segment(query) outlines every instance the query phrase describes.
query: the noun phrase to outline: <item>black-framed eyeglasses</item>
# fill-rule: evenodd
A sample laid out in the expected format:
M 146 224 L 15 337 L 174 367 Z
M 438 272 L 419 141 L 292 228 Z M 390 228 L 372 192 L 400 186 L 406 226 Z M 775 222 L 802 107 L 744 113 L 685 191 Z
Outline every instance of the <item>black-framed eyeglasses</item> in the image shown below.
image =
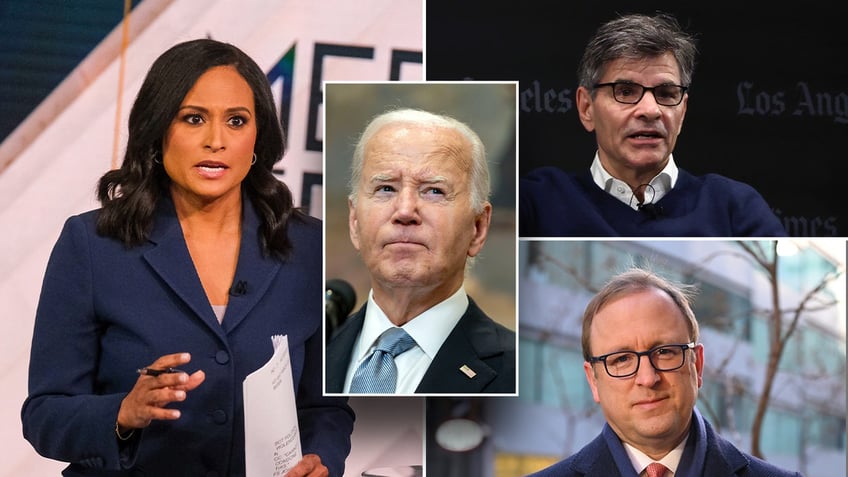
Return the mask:
M 664 84 L 652 87 L 648 87 L 637 83 L 629 82 L 608 82 L 593 85 L 595 89 L 607 86 L 612 87 L 614 99 L 620 103 L 629 104 L 636 104 L 640 102 L 646 91 L 651 91 L 657 103 L 664 106 L 675 106 L 680 104 L 688 87 L 672 84 Z
M 673 371 L 682 367 L 685 362 L 686 350 L 695 348 L 695 342 L 683 344 L 676 344 L 662 345 L 643 352 L 629 351 L 614 352 L 590 358 L 591 363 L 603 362 L 608 375 L 615 378 L 620 378 L 632 376 L 638 372 L 642 356 L 647 356 L 652 367 L 658 371 Z

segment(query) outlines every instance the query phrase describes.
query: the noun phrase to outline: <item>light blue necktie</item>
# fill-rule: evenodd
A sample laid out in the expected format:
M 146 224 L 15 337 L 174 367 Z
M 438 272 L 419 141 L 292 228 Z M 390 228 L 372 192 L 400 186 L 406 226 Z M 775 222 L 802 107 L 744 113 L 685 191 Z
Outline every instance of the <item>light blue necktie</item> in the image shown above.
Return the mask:
M 381 335 L 373 352 L 358 368 L 353 377 L 350 390 L 351 393 L 394 393 L 397 379 L 397 368 L 394 361 L 394 357 L 406 351 L 415 345 L 414 339 L 404 330 L 398 327 L 392 327 Z

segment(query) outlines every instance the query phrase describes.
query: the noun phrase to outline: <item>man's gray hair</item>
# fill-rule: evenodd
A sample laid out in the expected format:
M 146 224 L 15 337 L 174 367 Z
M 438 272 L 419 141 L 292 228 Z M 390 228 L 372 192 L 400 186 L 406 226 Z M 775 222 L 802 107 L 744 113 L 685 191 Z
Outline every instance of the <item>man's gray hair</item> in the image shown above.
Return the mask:
M 669 52 L 673 55 L 678 65 L 682 86 L 690 87 L 693 75 L 697 51 L 694 37 L 683 30 L 675 18 L 669 15 L 661 13 L 653 16 L 638 14 L 625 15 L 610 21 L 601 26 L 590 40 L 584 51 L 578 70 L 578 84 L 592 91 L 604 73 L 604 68 L 611 62 L 622 58 L 636 60 L 657 57 Z

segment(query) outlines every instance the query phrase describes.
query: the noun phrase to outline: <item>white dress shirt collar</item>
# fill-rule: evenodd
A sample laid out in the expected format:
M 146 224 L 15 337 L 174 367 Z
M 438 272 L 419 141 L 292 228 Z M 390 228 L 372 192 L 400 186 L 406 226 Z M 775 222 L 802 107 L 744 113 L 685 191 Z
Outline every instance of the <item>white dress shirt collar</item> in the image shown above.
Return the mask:
M 656 461 L 628 443 L 622 443 L 633 466 L 641 476 L 648 465 L 654 462 L 658 462 L 664 465 L 671 473 L 666 475 L 675 476 L 682 456 L 689 434 L 688 431 L 679 444 L 661 459 Z
M 590 169 L 594 182 L 601 188 L 614 197 L 636 210 L 639 204 L 628 184 L 612 176 L 605 170 L 600 161 L 597 151 Z M 645 199 L 647 203 L 656 203 L 669 191 L 673 188 L 676 183 L 679 172 L 672 155 L 670 155 L 668 162 L 661 172 L 650 181 L 649 183 L 654 192 L 652 195 L 649 190 L 645 192 Z

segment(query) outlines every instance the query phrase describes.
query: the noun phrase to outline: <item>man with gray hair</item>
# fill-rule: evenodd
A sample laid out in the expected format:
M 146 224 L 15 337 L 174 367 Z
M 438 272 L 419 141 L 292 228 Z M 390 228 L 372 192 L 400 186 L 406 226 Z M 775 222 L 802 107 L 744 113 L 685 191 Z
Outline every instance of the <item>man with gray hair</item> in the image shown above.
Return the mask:
M 624 236 L 712 236 L 737 237 L 786 236 L 785 230 L 762 196 L 750 185 L 716 174 L 694 175 L 677 166 L 672 154 L 683 125 L 695 63 L 696 50 L 694 38 L 683 30 L 674 18 L 665 14 L 649 15 L 633 14 L 613 19 L 600 27 L 585 49 L 579 68 L 575 103 L 579 118 L 585 129 L 595 135 L 597 150 L 591 168 L 573 172 L 550 166 L 531 171 L 519 183 L 520 206 L 519 235 L 525 237 L 579 236 L 584 237 Z
M 372 278 L 367 303 L 338 329 L 328 345 L 326 364 L 326 391 L 332 393 L 430 394 L 515 393 L 515 333 L 488 317 L 466 293 L 463 285 L 467 265 L 481 250 L 487 238 L 491 217 L 489 174 L 484 147 L 478 135 L 465 124 L 453 118 L 415 109 L 397 109 L 378 115 L 368 124 L 355 147 L 351 169 L 349 203 L 349 230 L 352 243 L 359 252 Z

